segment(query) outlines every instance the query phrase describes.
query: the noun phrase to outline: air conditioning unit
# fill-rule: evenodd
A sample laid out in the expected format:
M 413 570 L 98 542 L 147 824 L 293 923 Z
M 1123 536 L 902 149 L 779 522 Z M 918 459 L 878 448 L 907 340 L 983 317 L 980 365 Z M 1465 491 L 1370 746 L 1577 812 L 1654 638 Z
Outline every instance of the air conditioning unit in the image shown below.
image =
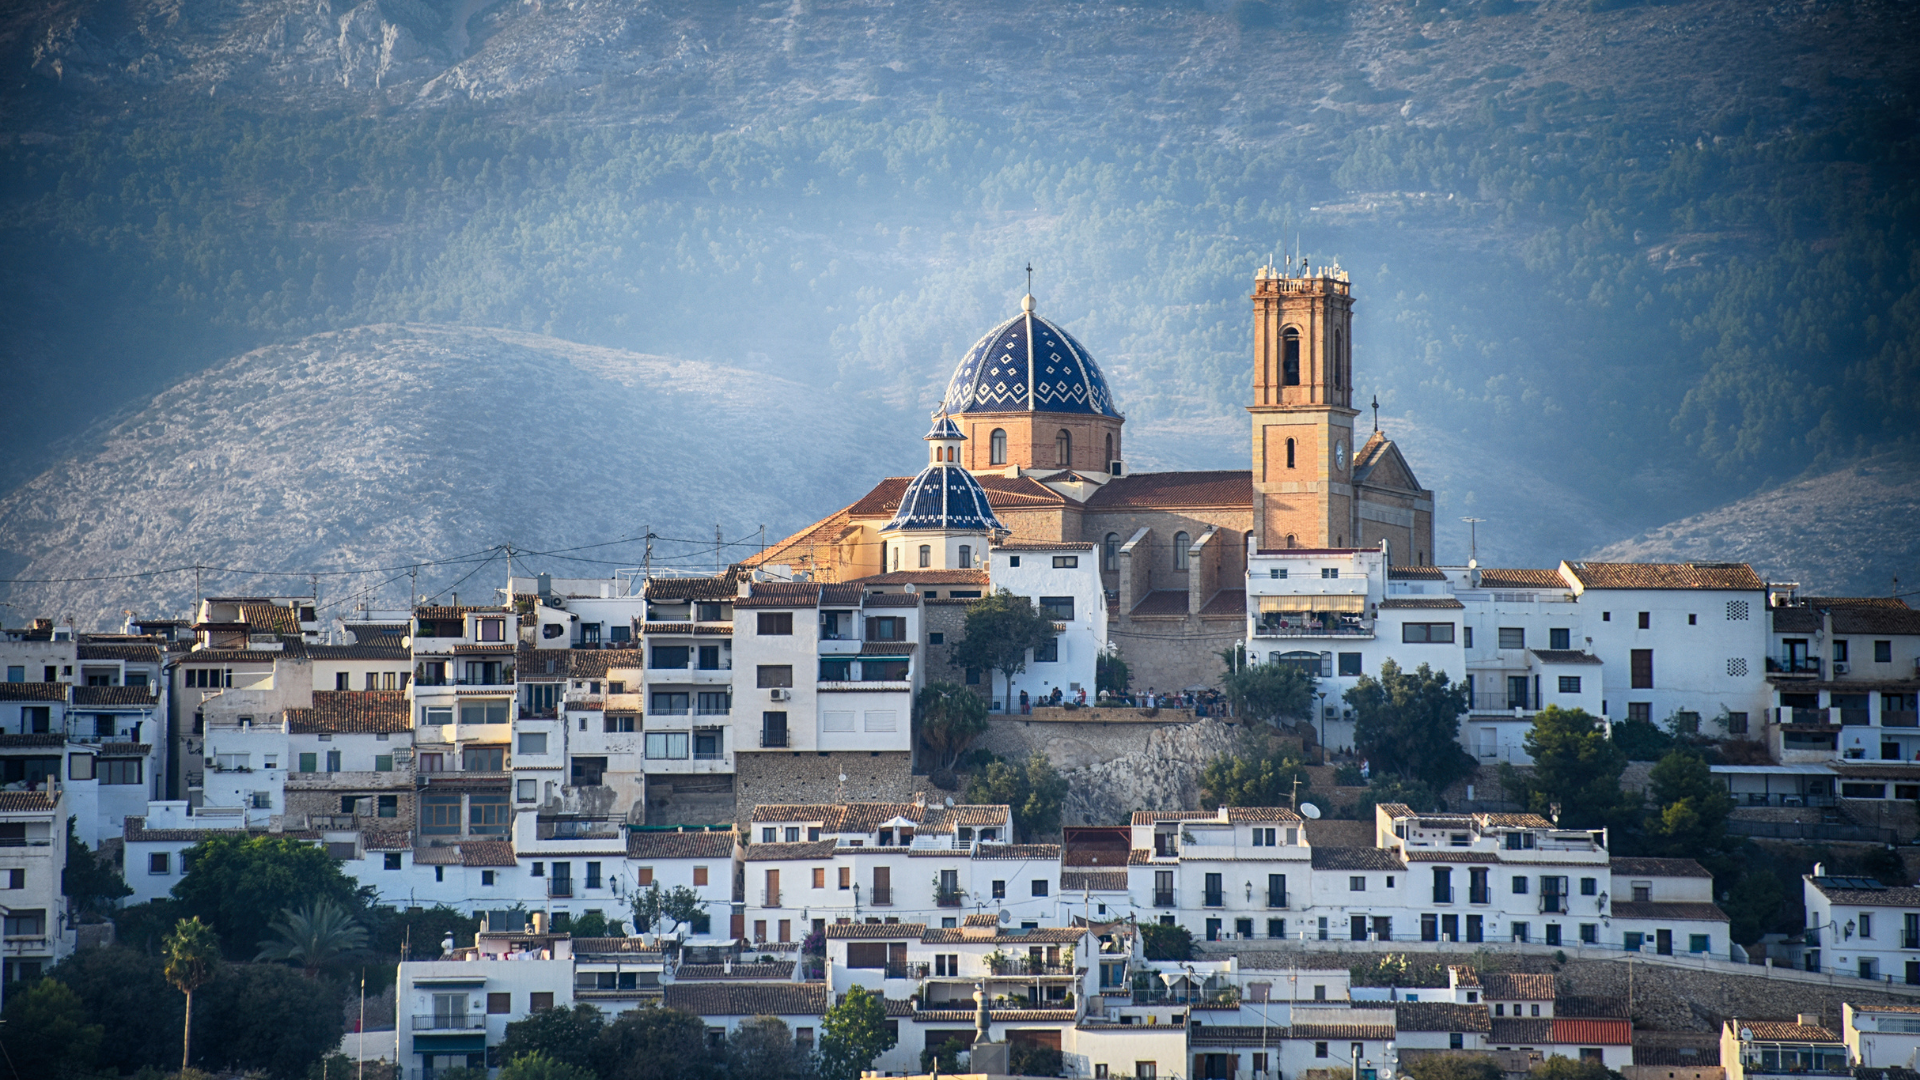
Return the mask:
M 791 690 L 786 688 L 775 688 L 771 690 L 771 700 L 776 701 L 783 702 L 791 700 Z
M 1842 661 L 1835 661 L 1833 664 L 1833 672 L 1837 675 L 1843 675 L 1849 673 L 1849 663 Z

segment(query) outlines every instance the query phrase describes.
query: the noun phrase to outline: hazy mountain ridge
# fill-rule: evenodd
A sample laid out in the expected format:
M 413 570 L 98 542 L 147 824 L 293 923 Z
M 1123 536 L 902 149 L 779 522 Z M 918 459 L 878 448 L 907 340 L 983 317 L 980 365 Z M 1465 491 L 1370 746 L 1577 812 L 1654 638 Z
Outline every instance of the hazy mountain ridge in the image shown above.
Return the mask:
M 36 579 L 120 575 L 184 565 L 291 571 L 385 566 L 466 553 L 511 541 L 523 550 L 549 550 L 655 533 L 699 542 L 656 544 L 660 565 L 711 567 L 711 529 L 720 521 L 729 541 L 758 542 L 751 530 L 764 522 L 770 539 L 857 496 L 876 469 L 911 467 L 918 448 L 874 446 L 862 436 L 861 410 L 790 381 L 713 365 L 601 349 L 507 331 L 415 325 L 364 327 L 255 351 L 182 382 L 112 429 L 93 451 L 72 457 L 0 499 L 0 559 L 9 577 Z M 13 586 L 9 594 L 25 611 L 77 617 L 84 626 L 111 620 L 122 610 L 181 612 L 193 596 L 189 573 L 153 578 Z M 628 544 L 542 560 L 556 572 L 598 577 L 641 560 L 642 545 Z M 322 578 L 323 600 L 379 584 L 374 600 L 400 604 L 408 591 L 403 573 L 371 579 Z M 208 572 L 208 590 L 306 593 L 306 577 L 248 578 Z M 828 465 L 789 441 L 800 415 L 815 438 L 844 448 L 845 460 Z M 474 567 L 466 564 L 422 570 L 421 587 L 436 591 Z M 498 561 L 466 587 L 482 597 L 505 577 Z

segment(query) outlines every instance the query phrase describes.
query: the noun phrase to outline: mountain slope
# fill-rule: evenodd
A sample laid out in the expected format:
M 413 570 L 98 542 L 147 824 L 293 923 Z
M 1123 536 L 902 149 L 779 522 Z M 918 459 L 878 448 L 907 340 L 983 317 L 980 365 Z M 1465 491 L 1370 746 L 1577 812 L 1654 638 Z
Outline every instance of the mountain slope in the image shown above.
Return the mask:
M 10 578 L 38 579 L 124 575 L 191 565 L 287 571 L 390 566 L 512 542 L 523 551 L 600 544 L 646 531 L 691 542 L 656 542 L 656 564 L 711 567 L 716 521 L 730 543 L 756 544 L 762 523 L 771 536 L 849 501 L 877 471 L 916 468 L 918 445 L 872 445 L 860 411 L 798 383 L 729 367 L 595 348 L 524 333 L 427 325 L 380 325 L 321 335 L 248 353 L 166 390 L 99 441 L 0 499 L 0 569 Z M 8 597 L 20 611 L 72 616 L 88 627 L 130 608 L 146 614 L 181 612 L 194 593 L 192 570 L 148 577 L 13 586 Z M 640 562 L 643 545 L 629 542 L 542 560 L 554 572 L 598 577 Z M 408 593 L 404 570 L 384 575 L 322 578 L 323 601 L 350 602 L 349 592 L 397 605 Z M 207 591 L 307 592 L 306 576 L 256 577 L 206 572 Z M 436 591 L 476 567 L 471 562 L 422 570 L 422 591 Z M 506 574 L 499 561 L 473 575 L 465 595 L 484 597 Z M 838 461 L 825 461 L 793 444 L 800 427 L 807 447 L 837 447 Z
M 1589 558 L 1616 561 L 1748 561 L 1769 581 L 1797 581 L 1808 595 L 1887 595 L 1897 574 L 1902 594 L 1920 589 L 1920 458 L 1902 453 L 1876 455 L 1850 467 L 1800 480 L 1633 536 L 1594 551 Z

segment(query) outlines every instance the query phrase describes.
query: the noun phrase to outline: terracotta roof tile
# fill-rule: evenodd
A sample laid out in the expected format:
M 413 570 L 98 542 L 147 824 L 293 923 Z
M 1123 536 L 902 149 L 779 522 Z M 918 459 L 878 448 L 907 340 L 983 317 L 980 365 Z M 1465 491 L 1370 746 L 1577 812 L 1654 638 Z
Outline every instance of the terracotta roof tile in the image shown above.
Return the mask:
M 1214 470 L 1134 474 L 1115 478 L 1092 495 L 1085 504 L 1089 508 L 1147 507 L 1160 508 L 1187 507 L 1216 507 L 1249 508 L 1253 505 L 1252 472 L 1244 470 Z
M 1137 603 L 1130 614 L 1134 616 L 1161 616 L 1184 615 L 1188 613 L 1189 605 L 1188 593 L 1183 590 L 1164 589 L 1151 591 Z
M 68 684 L 57 682 L 0 682 L 0 701 L 66 702 Z
M 735 843 L 735 834 L 730 831 L 707 830 L 683 832 L 630 832 L 627 839 L 628 858 L 645 859 L 702 858 L 731 858 Z
M 469 867 L 514 867 L 517 863 L 511 842 L 502 840 L 466 841 L 460 844 L 462 864 Z
M 1089 891 L 1124 892 L 1128 887 L 1128 874 L 1123 870 L 1104 871 L 1063 871 L 1060 878 L 1060 889 L 1062 893 Z
M 989 583 L 989 574 L 983 569 L 921 569 L 895 571 L 851 580 L 845 584 L 863 586 L 889 586 L 910 584 L 953 585 L 973 585 L 984 586 Z
M 580 679 L 603 679 L 612 669 L 644 669 L 645 659 L 643 650 L 636 648 L 620 649 L 583 649 L 569 650 L 571 657 L 570 677 Z
M 283 635 L 300 635 L 300 630 L 296 611 L 291 608 L 273 604 L 240 604 L 240 619 L 251 627 L 264 629 L 271 633 Z
M 81 661 L 94 660 L 116 660 L 155 663 L 160 663 L 160 651 L 157 645 L 129 643 L 97 644 L 83 641 L 77 645 L 77 659 Z
M 972 857 L 977 860 L 1036 860 L 1051 861 L 1060 859 L 1061 846 L 1056 844 L 1012 844 L 982 843 L 974 846 Z
M 833 855 L 837 847 L 837 841 L 830 839 L 824 839 L 819 841 L 790 843 L 753 843 L 744 848 L 743 861 L 766 861 L 827 858 Z
M 285 712 L 289 732 L 295 734 L 337 733 L 397 733 L 411 730 L 410 706 L 404 691 L 313 691 L 311 708 L 289 708 Z
M 1755 1041 L 1772 1042 L 1841 1042 L 1840 1033 L 1823 1026 L 1803 1025 L 1792 1021 L 1746 1020 L 1735 1018 L 1727 1021 L 1735 1031 L 1750 1030 Z
M 1286 1037 L 1305 1041 L 1356 1040 L 1388 1041 L 1395 1037 L 1396 1029 L 1394 1025 L 1375 1025 L 1355 1023 L 1337 1023 L 1329 1024 L 1299 1023 L 1289 1026 L 1285 1031 Z
M 1085 930 L 1079 928 L 1057 927 L 1041 927 L 1028 929 L 1003 930 L 997 933 L 992 940 L 1002 944 L 1070 944 L 1078 941 L 1084 936 Z M 921 936 L 922 942 L 932 944 L 947 944 L 973 941 L 984 943 L 987 939 L 979 937 L 967 937 L 962 929 L 952 928 L 928 928 Z
M 851 923 L 827 925 L 825 937 L 830 940 L 894 940 L 919 939 L 927 932 L 927 926 L 923 923 Z
M 1313 847 L 1311 859 L 1313 870 L 1378 871 L 1404 870 L 1405 866 L 1394 852 L 1386 849 L 1365 847 Z
M 1832 608 L 1832 619 L 1835 632 L 1845 634 L 1872 634 L 1913 635 L 1920 634 L 1920 611 L 1882 606 L 1858 605 Z
M 646 599 L 663 601 L 712 600 L 728 601 L 737 598 L 739 574 L 735 569 L 717 576 L 674 578 L 652 578 L 646 584 L 645 593 Z
M 862 608 L 914 608 L 921 604 L 923 597 L 917 593 L 870 593 L 862 601 Z
M 1502 1001 L 1515 1000 L 1545 1001 L 1555 999 L 1557 987 L 1551 974 L 1490 972 L 1480 977 L 1485 999 Z
M 1389 569 L 1388 578 L 1392 580 L 1443 581 L 1447 578 L 1444 570 L 1436 566 L 1394 566 Z
M 737 597 L 734 602 L 736 609 L 753 608 L 815 607 L 818 603 L 821 586 L 810 582 L 756 582 L 751 585 L 751 594 L 746 597 Z
M 67 738 L 61 733 L 49 732 L 47 733 L 30 733 L 26 734 L 0 733 L 0 747 L 63 747 Z
M 157 704 L 157 689 L 152 687 L 128 686 L 77 686 L 73 687 L 73 705 L 78 706 L 152 706 Z
M 1557 568 L 1545 569 L 1480 569 L 1480 588 L 1498 590 L 1567 589 L 1567 584 Z
M 674 979 L 678 982 L 721 980 L 754 980 L 767 979 L 784 981 L 792 979 L 794 964 L 775 962 L 771 963 L 733 963 L 730 971 L 723 964 L 682 964 L 674 970 Z M 577 952 L 579 947 L 576 940 L 575 948 Z
M 1512 828 L 1553 828 L 1552 822 L 1546 818 L 1534 813 L 1489 813 L 1475 816 L 1482 818 L 1488 826 Z
M 412 848 L 410 830 L 385 830 L 363 829 L 361 833 L 363 847 L 368 850 L 393 851 L 407 850 Z
M 1509 1018 L 1497 1017 L 1492 1020 L 1488 1042 L 1503 1045 L 1522 1044 L 1536 1046 L 1554 1043 L 1553 1033 L 1554 1024 L 1551 1018 Z
M 1490 1010 L 1483 1004 L 1467 1005 L 1442 1002 L 1402 1002 L 1395 1006 L 1396 1026 L 1400 1031 L 1455 1032 L 1488 1032 L 1491 1028 Z
M 1645 902 L 1616 900 L 1611 903 L 1611 914 L 1614 919 L 1645 919 L 1729 922 L 1729 916 L 1715 904 L 1706 902 Z
M 516 681 L 541 681 L 547 678 L 564 679 L 570 676 L 572 649 L 544 649 L 522 646 L 516 651 L 515 666 Z
M 728 1016 L 822 1016 L 828 1008 L 828 995 L 825 983 L 780 983 L 762 982 L 740 983 L 711 983 L 698 982 L 690 984 L 676 983 L 665 985 L 663 1005 L 705 1017 Z
M 12 813 L 50 811 L 54 806 L 54 799 L 47 792 L 33 791 L 0 791 L 0 812 Z
M 1297 823 L 1303 821 L 1302 817 L 1292 809 L 1276 807 L 1227 807 L 1227 821 L 1237 823 L 1268 822 Z
M 467 613 L 487 613 L 496 614 L 501 613 L 506 609 L 496 606 L 484 606 L 466 605 L 462 606 L 435 605 L 417 607 L 414 612 L 415 618 L 436 621 L 462 619 Z
M 1746 563 L 1603 563 L 1582 561 L 1563 564 L 1584 589 L 1725 590 L 1764 590 L 1765 584 Z
M 306 656 L 315 660 L 362 660 L 408 662 L 412 657 L 411 649 L 400 645 L 398 639 L 376 639 L 371 642 L 363 642 L 350 645 L 308 645 L 305 649 Z

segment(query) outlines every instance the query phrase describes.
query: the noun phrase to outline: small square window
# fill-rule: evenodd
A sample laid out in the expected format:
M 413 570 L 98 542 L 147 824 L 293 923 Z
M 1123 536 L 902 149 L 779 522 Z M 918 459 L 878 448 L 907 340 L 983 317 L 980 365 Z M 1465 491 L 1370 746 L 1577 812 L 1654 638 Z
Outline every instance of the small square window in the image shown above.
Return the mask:
M 1006 895 L 1006 884 L 1004 880 L 993 880 L 991 887 L 991 894 L 993 899 L 1004 899 Z
M 1049 882 L 1045 879 L 1033 879 L 1031 883 L 1031 895 L 1035 897 L 1044 897 L 1048 896 Z
M 490 887 L 495 884 L 495 876 L 496 872 L 492 870 L 483 870 L 481 873 L 481 882 L 482 886 Z
M 511 994 L 506 992 L 491 992 L 486 995 L 487 1007 L 487 1013 L 491 1015 L 502 1015 L 511 1013 Z
M 402 854 L 398 852 L 390 852 L 384 854 L 384 868 L 387 870 L 398 870 L 402 869 Z
M 170 853 L 164 852 L 156 852 L 149 855 L 149 873 L 163 875 L 170 873 Z
M 1650 629 L 1650 612 L 1638 612 L 1638 629 Z
M 1349 888 L 1351 892 L 1362 892 L 1366 890 L 1366 878 L 1363 874 L 1349 877 Z

